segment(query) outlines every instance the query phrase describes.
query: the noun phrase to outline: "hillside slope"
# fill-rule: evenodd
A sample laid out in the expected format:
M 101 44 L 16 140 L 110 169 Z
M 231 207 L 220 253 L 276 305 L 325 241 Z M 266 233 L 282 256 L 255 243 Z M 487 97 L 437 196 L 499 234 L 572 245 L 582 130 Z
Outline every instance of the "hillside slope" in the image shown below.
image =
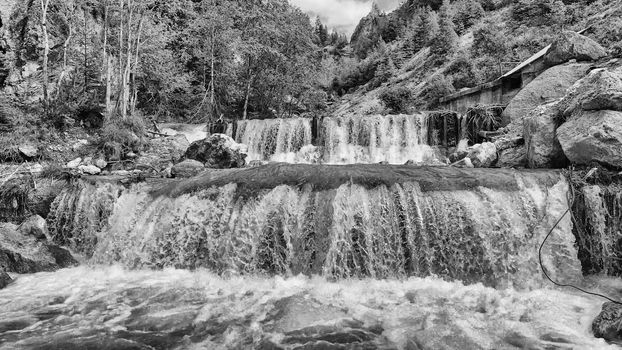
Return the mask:
M 460 0 L 439 6 L 438 2 L 421 0 L 409 0 L 391 14 L 380 14 L 374 11 L 362 20 L 352 38 L 351 46 L 359 59 L 357 68 L 344 69 L 335 79 L 332 86 L 343 96 L 335 106 L 334 113 L 339 116 L 348 115 L 387 114 L 439 108 L 438 99 L 448 94 L 496 79 L 552 42 L 563 29 L 581 31 L 607 48 L 612 56 L 622 55 L 622 4 L 615 0 L 581 1 L 540 1 L 530 0 L 508 1 L 490 1 Z M 410 95 L 405 104 L 405 110 L 397 111 L 387 108 L 380 98 L 382 94 L 395 94 L 401 89 L 407 89 Z M 356 33 L 372 33 L 375 43 L 370 45 L 370 38 Z M 353 86 L 352 82 L 365 82 Z M 391 66 L 386 70 L 388 60 Z

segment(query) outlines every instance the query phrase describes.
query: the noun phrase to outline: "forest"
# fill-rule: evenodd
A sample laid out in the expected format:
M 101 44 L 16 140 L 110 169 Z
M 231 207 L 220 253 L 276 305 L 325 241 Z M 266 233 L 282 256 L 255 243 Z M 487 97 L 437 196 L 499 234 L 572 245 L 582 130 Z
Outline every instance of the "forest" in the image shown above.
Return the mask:
M 609 0 L 516 0 L 408 0 L 391 13 L 383 13 L 374 5 L 368 16 L 362 19 L 351 38 L 333 31 L 316 18 L 312 18 L 284 0 L 118 0 L 53 0 L 13 1 L 4 9 L 0 58 L 0 106 L 3 110 L 0 127 L 30 138 L 34 127 L 38 138 L 45 138 L 50 124 L 58 131 L 78 124 L 104 129 L 99 133 L 103 140 L 113 140 L 131 148 L 150 121 L 204 123 L 223 118 L 227 120 L 305 116 L 328 116 L 342 105 L 342 99 L 356 93 L 359 100 L 381 99 L 381 109 L 370 111 L 385 114 L 437 108 L 440 98 L 455 91 L 490 81 L 548 44 L 561 29 L 588 30 L 615 55 L 622 54 L 622 31 L 618 16 L 605 16 L 599 21 L 588 23 L 601 10 L 614 8 Z M 6 147 L 2 158 L 9 159 L 14 151 L 12 138 L 4 135 L 0 141 Z M 412 63 L 423 54 L 423 64 Z M 368 90 L 380 96 L 367 95 Z

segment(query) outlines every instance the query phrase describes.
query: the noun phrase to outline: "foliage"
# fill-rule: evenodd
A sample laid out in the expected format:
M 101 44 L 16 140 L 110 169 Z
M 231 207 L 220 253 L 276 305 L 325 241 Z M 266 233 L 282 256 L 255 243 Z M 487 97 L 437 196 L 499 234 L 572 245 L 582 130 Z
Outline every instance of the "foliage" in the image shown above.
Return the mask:
M 424 99 L 427 103 L 426 107 L 429 109 L 434 109 L 440 105 L 440 99 L 454 92 L 455 92 L 451 79 L 442 74 L 437 74 L 432 77 L 427 81 L 425 90 L 423 94 Z
M 557 24 L 561 24 L 565 22 L 564 16 L 565 10 L 565 6 L 563 2 L 559 0 L 518 0 L 513 6 L 511 10 L 511 19 L 516 25 L 537 26 L 551 26 Z
M 444 62 L 454 53 L 457 48 L 458 42 L 458 36 L 454 28 L 449 0 L 445 0 L 440 8 L 439 21 L 440 28 L 438 34 L 432 44 L 432 53 L 436 55 L 437 61 L 441 63 Z
M 408 103 L 411 97 L 411 93 L 410 90 L 404 87 L 395 87 L 393 88 L 387 89 L 382 92 L 379 97 L 383 104 L 393 112 L 397 114 L 406 112 Z
M 484 16 L 485 12 L 482 6 L 478 1 L 474 0 L 460 0 L 453 4 L 454 13 L 453 20 L 457 34 L 461 34 L 474 25 Z
M 459 90 L 463 88 L 475 86 L 481 82 L 479 75 L 479 73 L 475 67 L 472 58 L 465 52 L 459 52 L 450 63 L 445 73 L 452 78 L 454 88 Z

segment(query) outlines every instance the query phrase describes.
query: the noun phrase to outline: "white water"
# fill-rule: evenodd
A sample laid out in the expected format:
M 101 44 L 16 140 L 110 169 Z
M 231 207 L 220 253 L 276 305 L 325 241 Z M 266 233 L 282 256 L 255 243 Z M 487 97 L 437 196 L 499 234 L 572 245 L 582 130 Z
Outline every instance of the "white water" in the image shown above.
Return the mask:
M 260 160 L 295 163 L 306 163 L 304 156 L 300 154 L 301 149 L 306 146 L 311 146 L 312 139 L 312 134 L 310 120 L 305 118 L 292 118 L 287 119 L 247 120 L 238 121 L 236 136 L 236 142 L 248 145 L 247 161 Z
M 427 142 L 426 114 L 416 115 L 399 115 L 352 117 L 335 117 L 323 119 L 322 129 L 324 153 L 323 158 L 326 163 L 333 164 L 373 163 L 386 162 L 393 164 L 403 164 L 409 161 L 419 164 L 440 164 L 438 157 Z
M 257 349 L 268 341 L 288 349 L 301 345 L 300 341 L 310 344 L 323 344 L 315 339 L 337 334 L 373 336 L 372 348 L 400 349 L 617 349 L 590 335 L 590 323 L 600 310 L 602 301 L 594 297 L 553 289 L 538 289 L 520 292 L 512 289 L 498 290 L 477 285 L 465 286 L 459 282 L 446 282 L 435 278 L 396 280 L 349 280 L 329 282 L 319 277 L 232 277 L 224 279 L 206 271 L 167 270 L 159 271 L 129 271 L 116 267 L 82 267 L 50 273 L 18 276 L 16 282 L 0 292 L 0 349 L 85 349 L 139 349 L 138 345 L 148 344 L 156 348 L 185 349 Z M 306 334 L 305 340 L 296 340 L 295 334 Z M 607 282 L 622 288 L 619 280 Z
M 439 165 L 444 164 L 444 157 L 427 145 L 427 117 L 424 113 L 415 115 L 398 115 L 324 118 L 320 127 L 320 144 L 315 148 L 312 144 L 312 135 L 311 120 L 303 118 L 255 120 L 239 121 L 236 141 L 247 145 L 249 149 L 247 161 L 259 160 L 298 163 L 309 163 L 346 164 L 387 162 L 393 164 L 403 164 L 410 161 L 416 164 Z

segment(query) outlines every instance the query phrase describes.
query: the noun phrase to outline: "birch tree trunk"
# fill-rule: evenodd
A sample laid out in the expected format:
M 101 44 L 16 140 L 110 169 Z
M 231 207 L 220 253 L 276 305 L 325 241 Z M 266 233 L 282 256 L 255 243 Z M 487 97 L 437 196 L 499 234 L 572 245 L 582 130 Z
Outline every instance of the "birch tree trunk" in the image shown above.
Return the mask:
M 43 62 L 43 98 L 44 110 L 47 117 L 47 113 L 48 115 L 49 99 L 48 93 L 49 81 L 48 61 L 49 51 L 49 42 L 47 26 L 47 13 L 49 4 L 49 0 L 40 0 L 42 13 L 41 18 L 41 27 L 43 34 L 44 45 Z

